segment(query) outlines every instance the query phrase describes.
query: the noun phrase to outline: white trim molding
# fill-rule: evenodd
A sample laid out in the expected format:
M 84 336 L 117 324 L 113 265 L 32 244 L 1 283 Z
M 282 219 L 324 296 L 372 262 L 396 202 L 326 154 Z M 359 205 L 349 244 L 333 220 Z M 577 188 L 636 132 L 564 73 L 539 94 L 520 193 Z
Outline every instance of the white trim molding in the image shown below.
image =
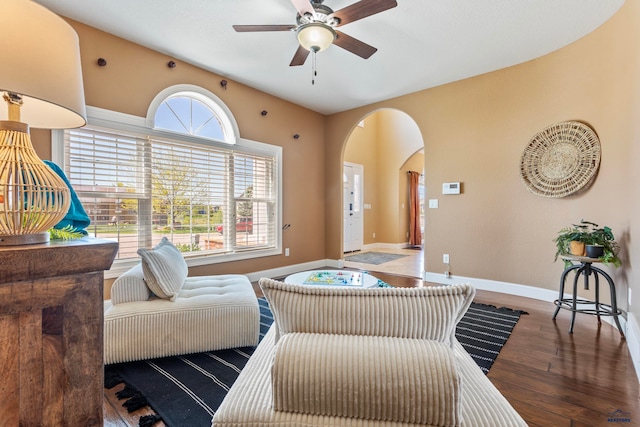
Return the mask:
M 231 144 L 236 144 L 236 139 L 240 134 L 238 125 L 231 111 L 228 107 L 221 99 L 211 92 L 199 86 L 188 84 L 178 84 L 173 86 L 166 88 L 156 95 L 149 105 L 145 122 L 147 127 L 151 129 L 155 129 L 155 116 L 160 105 L 165 101 L 174 96 L 185 96 L 195 98 L 210 108 L 215 112 L 216 117 L 220 122 L 224 135 L 224 142 Z
M 451 275 L 447 277 L 443 274 L 427 272 L 423 272 L 423 280 L 434 283 L 449 285 L 460 283 L 470 283 L 477 289 L 484 290 L 506 294 L 520 296 L 545 301 L 552 302 L 558 298 L 558 292 L 548 289 L 544 289 L 531 286 L 517 284 L 490 280 Z
M 559 298 L 558 292 L 553 290 L 518 284 L 459 276 L 451 276 L 447 277 L 443 274 L 427 272 L 423 272 L 423 280 L 434 283 L 449 285 L 460 283 L 468 283 L 473 285 L 476 289 L 489 291 L 535 299 L 548 302 L 552 302 Z M 629 352 L 633 361 L 637 377 L 640 383 L 640 326 L 637 319 L 630 312 L 624 313 L 619 318 L 623 332 L 624 331 Z M 602 319 L 616 328 L 613 318 L 610 316 L 603 316 Z M 569 298 L 572 296 L 565 293 L 564 298 Z
M 362 251 L 367 251 L 379 249 L 398 250 L 407 248 L 409 246 L 408 241 L 404 243 L 376 243 L 364 245 L 363 244 Z
M 535 299 L 548 302 L 554 302 L 558 297 L 558 292 L 553 290 L 538 288 L 532 286 L 482 279 L 458 276 L 445 277 L 443 274 L 423 272 L 423 280 L 434 283 L 449 285 L 457 283 L 470 283 L 477 289 Z M 268 270 L 259 271 L 247 274 L 251 281 L 256 281 L 263 277 L 281 277 L 307 270 L 316 270 L 326 268 L 343 268 L 344 264 L 343 260 L 324 259 L 300 264 L 286 266 Z M 638 321 L 632 313 L 626 313 L 627 319 L 621 316 L 620 321 L 626 337 L 627 345 L 633 361 L 636 373 L 640 383 L 640 326 Z M 615 328 L 613 321 L 610 317 L 603 317 L 604 320 Z
M 241 250 L 203 254 L 198 253 L 184 254 L 189 267 L 252 259 L 261 257 L 282 255 L 283 169 L 283 147 L 241 138 L 235 118 L 221 100 L 206 90 L 190 85 L 177 85 L 166 89 L 160 93 L 149 108 L 149 114 L 155 114 L 156 109 L 166 97 L 176 93 L 185 93 L 198 94 L 198 99 L 204 102 L 220 114 L 218 118 L 227 117 L 227 121 L 223 123 L 228 137 L 225 142 L 184 134 L 178 134 L 150 128 L 153 123 L 146 118 L 90 106 L 86 106 L 88 125 L 106 128 L 116 132 L 120 131 L 146 139 L 150 137 L 167 138 L 177 136 L 179 140 L 206 146 L 218 147 L 228 153 L 245 151 L 254 155 L 263 155 L 275 158 L 275 172 L 277 176 L 277 199 L 273 210 L 275 237 L 267 249 Z M 65 169 L 65 130 L 52 130 L 52 160 Z M 139 262 L 139 256 L 125 259 L 116 259 L 110 269 L 104 272 L 105 279 L 116 278 Z M 220 103 L 218 111 L 213 107 L 216 102 Z M 212 95 L 208 101 L 205 96 Z M 233 202 L 227 204 L 232 207 Z
M 640 383 L 640 325 L 637 318 L 632 313 L 628 312 L 625 333 L 628 347 L 635 369 L 638 380 Z
M 482 279 L 459 276 L 452 276 L 446 277 L 442 274 L 423 272 L 422 279 L 429 282 L 450 285 L 457 283 L 470 283 L 477 289 L 551 302 L 556 301 L 559 292 L 553 290 L 538 288 L 532 286 Z M 307 270 L 316 270 L 328 268 L 340 269 L 344 267 L 344 260 L 324 259 L 249 273 L 245 275 L 252 281 L 257 281 L 263 277 L 271 278 L 288 276 L 288 275 Z M 631 313 L 626 313 L 626 319 L 621 316 L 620 321 L 626 337 L 627 345 L 640 383 L 640 325 L 637 318 Z M 615 328 L 613 321 L 610 317 L 604 317 L 604 320 Z

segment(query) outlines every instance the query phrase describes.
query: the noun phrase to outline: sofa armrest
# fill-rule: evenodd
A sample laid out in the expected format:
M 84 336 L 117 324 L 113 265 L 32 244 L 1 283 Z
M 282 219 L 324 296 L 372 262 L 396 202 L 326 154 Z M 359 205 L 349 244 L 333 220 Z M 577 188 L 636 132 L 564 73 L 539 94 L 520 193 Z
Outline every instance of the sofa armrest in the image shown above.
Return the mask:
M 147 301 L 151 297 L 151 293 L 144 279 L 143 269 L 141 264 L 137 264 L 115 280 L 111 288 L 111 298 L 113 305 L 118 304 L 139 301 Z

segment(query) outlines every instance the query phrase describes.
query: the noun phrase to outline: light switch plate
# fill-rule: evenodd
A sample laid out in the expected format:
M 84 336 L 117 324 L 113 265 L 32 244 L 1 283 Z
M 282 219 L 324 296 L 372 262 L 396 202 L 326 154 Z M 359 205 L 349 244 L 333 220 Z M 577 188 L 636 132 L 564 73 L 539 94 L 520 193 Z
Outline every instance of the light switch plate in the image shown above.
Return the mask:
M 429 208 L 438 208 L 438 199 L 429 199 Z

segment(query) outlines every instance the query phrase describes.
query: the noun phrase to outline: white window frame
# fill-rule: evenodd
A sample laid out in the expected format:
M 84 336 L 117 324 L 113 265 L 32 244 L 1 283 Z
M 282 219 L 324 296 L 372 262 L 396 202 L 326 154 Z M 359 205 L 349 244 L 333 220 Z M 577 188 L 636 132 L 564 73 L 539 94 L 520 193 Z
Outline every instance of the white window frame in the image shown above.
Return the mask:
M 182 95 L 191 97 L 200 101 L 212 110 L 220 121 L 225 137 L 223 142 L 230 144 L 236 144 L 237 138 L 240 134 L 237 124 L 231 112 L 221 99 L 211 92 L 198 86 L 186 84 L 180 84 L 166 88 L 154 97 L 149 106 L 146 118 L 146 126 L 150 129 L 155 129 L 155 117 L 158 109 L 164 101 L 173 96 Z M 165 129 L 166 134 L 179 135 L 186 135 L 183 133 L 176 133 Z
M 227 253 L 192 256 L 184 256 L 189 267 L 208 265 L 278 255 L 282 255 L 282 147 L 238 137 L 237 133 L 233 135 L 234 144 L 230 146 L 230 141 L 218 141 L 167 131 L 149 128 L 150 119 L 95 107 L 87 106 L 87 124 L 121 131 L 167 138 L 176 139 L 198 144 L 211 145 L 225 149 L 244 149 L 250 152 L 272 156 L 276 157 L 277 179 L 277 191 L 275 229 L 275 248 L 260 249 Z M 64 140 L 64 130 L 52 130 L 52 161 L 65 169 Z M 105 272 L 105 278 L 113 278 L 117 277 L 139 263 L 139 258 L 115 260 L 111 269 Z M 228 119 L 235 133 L 238 129 L 233 116 L 225 111 L 224 116 Z

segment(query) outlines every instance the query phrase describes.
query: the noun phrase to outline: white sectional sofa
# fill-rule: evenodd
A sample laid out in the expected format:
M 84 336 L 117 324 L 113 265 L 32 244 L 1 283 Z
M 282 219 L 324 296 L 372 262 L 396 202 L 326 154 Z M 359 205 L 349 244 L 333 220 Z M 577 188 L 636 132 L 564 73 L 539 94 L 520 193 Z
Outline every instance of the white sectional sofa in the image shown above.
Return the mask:
M 527 426 L 523 419 L 493 385 L 455 338 L 455 327 L 471 302 L 476 290 L 466 284 L 443 287 L 358 289 L 317 287 L 287 284 L 263 278 L 260 284 L 274 314 L 274 324 L 253 354 L 212 419 L 212 427 L 307 426 L 435 426 L 494 427 Z

